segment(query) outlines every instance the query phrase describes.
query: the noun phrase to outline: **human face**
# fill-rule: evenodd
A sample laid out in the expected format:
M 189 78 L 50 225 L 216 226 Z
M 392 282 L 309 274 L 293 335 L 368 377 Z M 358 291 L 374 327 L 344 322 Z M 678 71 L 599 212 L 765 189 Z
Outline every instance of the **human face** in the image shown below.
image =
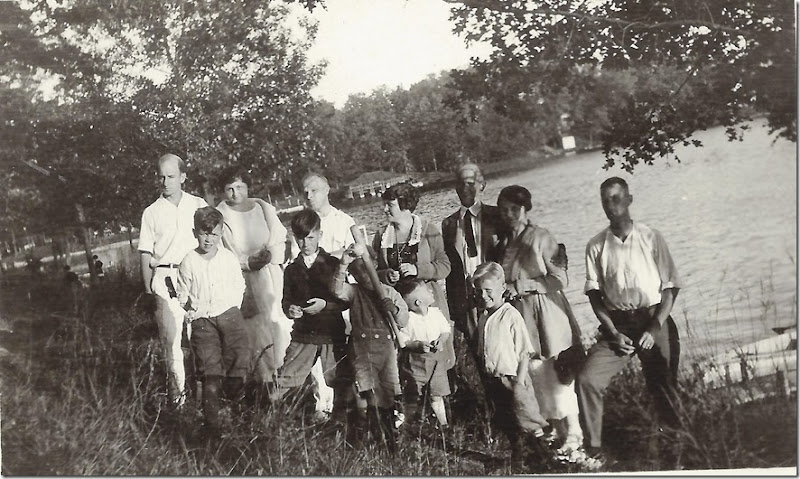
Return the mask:
M 186 174 L 180 171 L 177 160 L 171 159 L 167 159 L 159 164 L 158 175 L 159 186 L 162 194 L 165 198 L 169 198 L 181 192 L 183 183 L 185 182 Z
M 510 229 L 513 230 L 521 224 L 525 224 L 527 217 L 527 212 L 524 207 L 509 201 L 503 200 L 498 202 L 498 208 L 500 212 L 501 219 L 506 226 Z
M 612 222 L 616 220 L 625 219 L 630 218 L 629 207 L 632 201 L 632 195 L 630 195 L 626 188 L 618 184 L 614 184 L 602 190 L 601 191 L 601 200 L 603 209 L 608 219 Z
M 310 256 L 314 254 L 318 249 L 321 236 L 321 229 L 317 229 L 311 231 L 306 237 L 298 239 L 298 245 L 300 248 L 301 254 L 305 256 Z
M 241 203 L 248 198 L 248 186 L 240 179 L 236 179 L 235 181 L 224 186 L 224 192 L 227 202 L 232 205 L 240 204 Z
M 501 281 L 489 279 L 480 279 L 475 282 L 475 291 L 481 307 L 491 312 L 493 312 L 503 304 L 503 294 L 505 291 L 505 284 Z
M 459 172 L 459 178 L 456 185 L 456 192 L 459 198 L 461 205 L 468 208 L 474 204 L 479 197 L 485 185 L 484 183 L 480 182 L 475 171 L 470 169 L 466 169 Z
M 218 224 L 212 231 L 206 232 L 194 230 L 197 239 L 199 244 L 198 248 L 203 254 L 214 253 L 217 251 L 219 242 L 221 238 L 223 229 L 222 224 Z
M 394 199 L 390 201 L 384 201 L 384 212 L 391 223 L 397 223 L 402 216 L 402 211 L 400 207 L 397 199 Z
M 428 287 L 424 286 L 420 286 L 408 295 L 404 299 L 410 311 L 423 316 L 427 315 L 428 309 L 434 302 L 433 296 Z
M 328 196 L 330 187 L 320 178 L 315 176 L 308 179 L 303 185 L 305 201 L 307 206 L 314 211 L 319 213 L 323 208 L 329 204 L 329 200 Z

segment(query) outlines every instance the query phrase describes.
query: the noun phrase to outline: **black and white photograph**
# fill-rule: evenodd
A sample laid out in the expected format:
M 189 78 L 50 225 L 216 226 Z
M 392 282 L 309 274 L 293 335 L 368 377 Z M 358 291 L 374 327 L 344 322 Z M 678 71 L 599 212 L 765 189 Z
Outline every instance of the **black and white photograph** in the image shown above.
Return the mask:
M 0 0 L 0 452 L 2 476 L 295 476 L 724 475 L 797 476 L 798 174 L 798 3 L 789 0 Z

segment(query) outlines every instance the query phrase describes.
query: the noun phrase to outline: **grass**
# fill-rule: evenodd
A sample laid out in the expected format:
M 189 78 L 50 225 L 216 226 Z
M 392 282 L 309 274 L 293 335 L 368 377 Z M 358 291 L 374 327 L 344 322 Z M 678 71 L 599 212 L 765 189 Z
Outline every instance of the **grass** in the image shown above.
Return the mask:
M 165 378 L 153 322 L 137 307 L 137 286 L 120 277 L 105 284 L 103 294 L 90 294 L 79 315 L 66 314 L 59 282 L 41 282 L 31 293 L 32 302 L 27 300 L 28 283 L 4 284 L 1 314 L 7 329 L 0 332 L 0 385 L 2 389 L 2 474 L 7 475 L 379 475 L 504 475 L 512 473 L 506 460 L 510 453 L 506 440 L 491 431 L 479 393 L 474 366 L 468 363 L 462 369 L 464 381 L 451 403 L 453 432 L 444 445 L 441 438 L 403 434 L 397 455 L 392 458 L 375 445 L 356 450 L 347 445 L 337 427 L 310 425 L 301 403 L 274 409 L 254 401 L 240 414 L 228 414 L 223 439 L 210 442 L 203 434 L 198 404 L 192 397 L 181 411 L 170 407 L 166 401 Z M 635 471 L 796 466 L 796 397 L 775 397 L 739 406 L 725 391 L 711 391 L 691 373 L 682 377 L 681 431 L 659 431 L 654 425 L 654 417 L 641 375 L 635 363 L 616 378 L 607 392 L 604 436 L 610 462 L 603 471 Z M 580 473 L 578 467 L 554 465 L 544 469 L 531 466 L 525 473 Z

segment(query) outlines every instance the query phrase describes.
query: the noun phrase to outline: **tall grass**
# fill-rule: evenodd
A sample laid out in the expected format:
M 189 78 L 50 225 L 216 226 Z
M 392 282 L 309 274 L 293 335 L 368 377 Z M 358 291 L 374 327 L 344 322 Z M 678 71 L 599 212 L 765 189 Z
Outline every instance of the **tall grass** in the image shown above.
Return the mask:
M 253 400 L 241 411 L 227 410 L 223 438 L 215 440 L 206 439 L 196 398 L 191 397 L 179 411 L 167 403 L 165 373 L 153 321 L 136 307 L 135 284 L 122 279 L 105 284 L 103 294 L 90 297 L 80 315 L 65 314 L 56 294 L 35 295 L 32 304 L 15 288 L 4 288 L 3 317 L 12 318 L 14 333 L 3 333 L 0 344 L 9 352 L 1 357 L 3 475 L 477 475 L 510 473 L 508 441 L 492 433 L 480 395 L 474 366 L 467 363 L 461 370 L 464 380 L 451 403 L 454 430 L 448 435 L 407 433 L 401 436 L 398 453 L 392 458 L 377 443 L 356 449 L 346 444 L 340 427 L 310 424 L 302 401 L 275 409 Z M 683 427 L 678 431 L 658 430 L 641 375 L 635 363 L 613 381 L 606 398 L 605 443 L 612 461 L 606 471 L 632 471 L 787 466 L 796 465 L 795 397 L 777 398 L 746 406 L 738 405 L 722 391 L 711 391 L 693 374 L 684 374 L 679 409 Z M 578 473 L 580 468 L 553 464 L 546 470 L 532 466 L 524 473 Z M 45 288 L 59 288 L 56 282 Z

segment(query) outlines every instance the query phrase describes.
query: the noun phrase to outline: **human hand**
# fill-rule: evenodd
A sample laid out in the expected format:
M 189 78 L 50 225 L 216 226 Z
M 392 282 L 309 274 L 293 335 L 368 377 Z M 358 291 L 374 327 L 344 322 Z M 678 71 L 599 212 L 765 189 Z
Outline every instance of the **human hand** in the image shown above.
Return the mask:
M 381 303 L 384 310 L 386 312 L 393 316 L 395 316 L 399 310 L 397 306 L 393 302 L 390 298 L 387 297 L 382 299 Z
M 302 311 L 310 315 L 315 315 L 319 313 L 319 312 L 323 310 L 327 303 L 324 299 L 318 298 L 312 298 L 307 302 L 308 306 L 303 307 Z
M 410 341 L 406 347 L 410 350 L 414 352 L 421 353 L 426 353 L 430 351 L 430 345 L 423 341 Z
M 527 385 L 527 374 L 522 374 L 524 375 L 513 377 L 512 382 L 515 388 L 525 388 Z
M 514 283 L 506 283 L 506 289 L 503 295 L 505 299 L 510 301 L 515 299 L 519 296 L 519 292 L 518 292 Z
M 409 263 L 401 263 L 400 268 L 399 275 L 403 277 L 410 276 L 416 276 L 418 272 L 416 265 Z
M 352 243 L 347 249 L 345 249 L 340 260 L 342 264 L 348 264 L 352 263 L 355 259 L 359 258 L 363 252 L 363 246 L 356 243 Z
M 290 305 L 288 309 L 288 313 L 287 316 L 289 319 L 298 319 L 302 317 L 303 315 L 303 310 L 300 306 L 294 305 Z
M 622 333 L 616 332 L 613 336 L 610 342 L 610 346 L 612 350 L 616 353 L 621 356 L 633 354 L 635 351 L 634 343 L 629 337 Z
M 551 260 L 553 265 L 559 268 L 568 269 L 568 259 L 565 245 L 559 242 L 557 251 Z
M 197 319 L 197 311 L 194 309 L 187 309 L 184 315 L 184 319 L 186 323 L 190 323 L 196 319 Z
M 638 346 L 643 350 L 649 350 L 653 348 L 655 344 L 655 336 L 659 329 L 660 331 L 660 325 L 653 326 L 643 333 L 638 342 Z
M 271 252 L 265 248 L 248 257 L 248 267 L 253 271 L 261 269 L 268 264 L 271 259 Z
M 398 282 L 400 278 L 401 274 L 399 271 L 393 270 L 389 270 L 388 274 L 388 278 L 389 282 L 394 283 Z

